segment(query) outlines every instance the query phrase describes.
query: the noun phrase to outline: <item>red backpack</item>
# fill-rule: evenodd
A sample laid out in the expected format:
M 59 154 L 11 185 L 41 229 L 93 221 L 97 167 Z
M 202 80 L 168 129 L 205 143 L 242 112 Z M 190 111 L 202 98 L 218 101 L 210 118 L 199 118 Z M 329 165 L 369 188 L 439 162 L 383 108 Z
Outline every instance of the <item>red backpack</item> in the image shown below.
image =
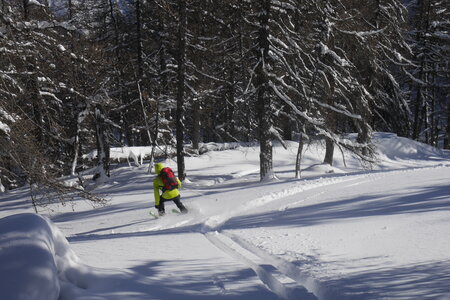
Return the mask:
M 177 179 L 171 168 L 167 167 L 166 167 L 161 170 L 159 175 L 162 180 L 164 185 L 163 189 L 163 193 L 164 192 L 168 190 L 170 191 L 179 187 Z

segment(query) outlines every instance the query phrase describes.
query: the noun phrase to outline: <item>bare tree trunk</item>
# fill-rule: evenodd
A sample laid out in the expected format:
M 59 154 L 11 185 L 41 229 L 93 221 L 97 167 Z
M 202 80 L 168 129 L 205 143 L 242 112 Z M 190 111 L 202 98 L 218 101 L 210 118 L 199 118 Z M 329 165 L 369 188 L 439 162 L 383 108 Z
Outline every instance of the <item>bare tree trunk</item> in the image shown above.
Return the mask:
M 24 17 L 24 20 L 28 20 L 29 16 L 28 4 L 29 0 L 23 0 Z
M 424 85 L 420 84 L 418 85 L 415 103 L 414 104 L 415 108 L 414 115 L 413 132 L 412 139 L 419 140 L 422 129 L 423 124 L 425 116 L 424 111 L 426 108 L 428 80 L 427 79 L 427 65 L 424 53 L 420 53 L 420 67 L 418 75 L 418 79 L 425 83 Z M 420 12 L 419 21 L 416 40 L 417 39 L 418 43 L 425 47 L 426 40 L 424 39 L 423 34 L 428 31 L 429 23 L 429 15 L 431 0 L 427 1 L 422 1 L 418 1 Z
M 139 81 L 138 82 L 138 87 L 139 97 L 141 105 L 143 115 L 146 129 L 147 137 L 149 141 L 150 145 L 153 145 L 151 133 L 150 128 L 144 103 L 144 95 L 143 95 Z M 150 159 L 150 164 L 152 164 L 153 158 L 152 156 Z M 152 152 L 153 154 L 153 151 Z
M 268 80 L 266 72 L 266 64 L 268 64 L 269 54 L 269 32 L 268 30 L 269 26 L 270 0 L 264 0 L 258 3 L 260 12 L 259 19 L 258 45 L 257 50 L 258 65 L 256 71 L 257 107 L 259 127 L 260 157 L 260 177 L 261 181 L 272 179 L 274 177 L 273 170 L 272 143 L 271 138 L 271 118 L 270 113 L 271 105 L 271 101 L 268 95 Z
M 155 154 L 155 150 L 158 144 L 158 138 L 160 123 L 160 109 L 161 101 L 165 100 L 164 94 L 167 90 L 168 85 L 167 74 L 166 50 L 165 45 L 165 40 L 161 35 L 159 41 L 159 84 L 157 87 L 155 92 L 156 96 L 155 126 L 153 130 L 152 144 L 152 148 L 150 158 L 148 173 L 152 172 L 154 158 Z M 158 20 L 158 28 L 159 32 L 164 33 L 164 22 L 160 17 Z
M 301 179 L 301 166 L 302 154 L 304 146 L 304 126 L 302 126 L 302 129 L 299 135 L 299 144 L 296 157 L 295 174 L 295 178 L 299 179 L 300 177 Z
M 446 132 L 444 140 L 444 149 L 450 149 L 450 103 L 447 103 L 447 121 Z
M 185 76 L 186 68 L 185 64 L 186 38 L 187 15 L 186 10 L 186 0 L 179 0 L 179 20 L 178 43 L 178 67 L 177 74 L 178 72 L 177 93 L 176 128 L 177 156 L 178 176 L 180 180 L 184 180 L 186 176 L 184 157 L 184 126 L 183 122 L 184 112 L 185 83 Z
M 432 92 L 431 93 L 431 106 L 430 121 L 431 135 L 430 144 L 435 147 L 438 147 L 439 133 L 438 122 L 439 124 L 440 114 L 439 109 L 437 104 L 436 81 L 437 68 L 438 68 L 437 64 L 434 64 L 433 70 L 431 74 L 430 73 L 431 79 L 430 78 L 432 84 L 431 87 Z
M 326 145 L 326 151 L 324 159 L 324 163 L 328 164 L 331 166 L 333 165 L 334 149 L 335 145 L 333 140 L 329 137 L 325 137 Z M 329 85 L 327 91 L 327 104 L 334 107 L 335 81 L 333 76 L 329 74 L 327 74 Z M 325 122 L 330 131 L 336 132 L 337 126 L 337 119 L 336 121 L 337 115 L 332 110 L 326 111 L 326 117 Z
M 324 161 L 324 163 L 328 164 L 331 166 L 333 165 L 334 147 L 335 147 L 334 142 L 333 140 L 327 137 L 325 138 L 326 144 L 326 151 Z
M 109 0 L 109 14 L 113 24 L 114 28 L 114 44 L 115 65 L 111 67 L 115 70 L 116 75 L 114 79 L 116 80 L 120 96 L 120 100 L 123 106 L 126 107 L 128 102 L 127 98 L 125 94 L 125 86 L 123 68 L 120 67 L 121 58 L 120 47 L 119 25 L 116 19 L 114 12 L 114 5 L 115 1 Z M 134 136 L 128 122 L 127 117 L 127 113 L 128 107 L 119 112 L 122 125 L 121 142 L 125 143 L 125 139 L 127 144 L 132 146 L 136 144 Z
M 81 124 L 84 120 L 88 113 L 89 109 L 89 103 L 88 106 L 83 111 L 78 114 L 77 120 L 75 137 L 74 146 L 74 155 L 72 163 L 71 174 L 74 175 L 76 174 L 76 169 L 78 161 L 80 148 L 80 144 L 81 144 L 80 140 L 81 128 Z
M 106 126 L 105 117 L 101 108 L 98 104 L 95 109 L 95 119 L 96 135 L 97 151 L 98 167 L 97 172 L 94 176 L 95 179 L 100 178 L 100 180 L 104 180 L 104 176 L 110 176 L 110 150 L 108 140 L 106 134 Z
M 31 105 L 31 113 L 33 121 L 36 125 L 34 135 L 41 145 L 48 144 L 48 139 L 49 125 L 48 118 L 51 118 L 46 110 L 48 107 L 45 102 L 40 92 L 40 83 L 38 73 L 37 60 L 34 56 L 29 58 L 30 61 L 27 66 L 28 78 L 27 89 L 26 93 L 28 96 L 28 100 Z
M 142 58 L 142 44 L 141 23 L 141 7 L 140 9 L 141 0 L 136 0 L 136 8 L 135 6 L 136 12 L 136 22 L 137 48 L 137 60 L 138 76 L 138 80 L 141 80 L 143 75 Z
M 73 14 L 73 7 L 72 0 L 68 0 L 68 19 L 71 20 L 72 20 Z
M 198 152 L 199 148 L 200 136 L 200 98 L 195 98 L 191 101 L 193 102 L 193 108 L 192 106 L 193 113 L 193 117 L 192 115 L 193 121 L 192 144 L 193 150 Z
M 155 150 L 157 145 L 157 141 L 159 129 L 159 105 L 160 107 L 159 99 L 157 99 L 155 117 L 155 124 L 154 133 L 152 141 L 152 146 L 151 150 L 149 166 L 148 173 L 151 173 L 153 165 L 155 154 Z
M 242 85 L 241 89 L 244 91 L 241 96 L 243 101 L 245 104 L 244 108 L 246 116 L 243 126 L 246 130 L 245 135 L 245 141 L 250 143 L 251 139 L 251 134 L 252 128 L 251 124 L 252 114 L 252 110 L 247 99 L 247 96 L 245 92 L 246 89 L 245 86 L 248 79 L 246 75 L 247 74 L 246 65 L 243 58 L 245 57 L 244 37 L 245 35 L 243 23 L 244 17 L 244 10 L 242 1 L 238 1 L 239 16 L 238 31 L 238 44 L 239 58 L 243 61 L 240 65 L 238 69 L 240 73 L 240 81 Z
M 74 144 L 74 155 L 72 163 L 71 171 L 71 175 L 75 175 L 79 156 L 80 142 L 80 131 L 79 124 L 77 124 L 77 128 L 76 133 Z
M 235 125 L 234 120 L 235 98 L 235 82 L 234 65 L 230 65 L 229 76 L 229 85 L 226 97 L 226 132 L 228 137 L 227 140 L 231 141 L 235 141 Z

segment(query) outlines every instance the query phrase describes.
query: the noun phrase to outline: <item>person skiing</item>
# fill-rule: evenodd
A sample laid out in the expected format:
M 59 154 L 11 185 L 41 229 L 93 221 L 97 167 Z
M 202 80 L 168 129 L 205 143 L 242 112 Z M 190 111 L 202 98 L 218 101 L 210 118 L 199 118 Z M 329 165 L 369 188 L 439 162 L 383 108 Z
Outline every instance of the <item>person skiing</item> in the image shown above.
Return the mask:
M 174 202 L 179 209 L 182 214 L 187 213 L 186 207 L 181 203 L 180 198 L 180 194 L 179 189 L 182 185 L 180 180 L 175 176 L 173 172 L 169 167 L 164 167 L 163 163 L 155 163 L 155 172 L 157 175 L 153 181 L 154 191 L 155 206 L 158 210 L 159 215 L 162 216 L 165 214 L 165 207 L 164 202 L 170 200 Z M 160 189 L 163 192 L 160 196 Z

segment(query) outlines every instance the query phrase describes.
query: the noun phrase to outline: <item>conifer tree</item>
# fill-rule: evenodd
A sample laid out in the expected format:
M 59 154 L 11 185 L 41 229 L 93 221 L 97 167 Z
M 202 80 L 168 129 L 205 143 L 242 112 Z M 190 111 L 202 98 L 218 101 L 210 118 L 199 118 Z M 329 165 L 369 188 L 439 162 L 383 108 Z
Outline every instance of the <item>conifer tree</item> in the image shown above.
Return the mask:
M 447 115 L 448 107 L 448 99 L 449 73 L 448 69 L 449 51 L 449 44 L 448 29 L 450 26 L 449 19 L 450 13 L 446 1 L 434 0 L 418 0 L 412 2 L 411 13 L 411 25 L 412 29 L 410 34 L 411 46 L 413 53 L 413 67 L 408 69 L 411 80 L 411 109 L 413 112 L 412 138 L 437 146 L 439 137 L 448 133 L 448 119 Z

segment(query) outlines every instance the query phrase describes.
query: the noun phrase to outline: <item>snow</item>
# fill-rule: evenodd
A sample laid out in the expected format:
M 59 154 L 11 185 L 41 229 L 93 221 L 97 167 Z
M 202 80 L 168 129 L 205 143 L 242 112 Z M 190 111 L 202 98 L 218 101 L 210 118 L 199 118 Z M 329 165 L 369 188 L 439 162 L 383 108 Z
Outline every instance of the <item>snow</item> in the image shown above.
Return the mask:
M 65 52 L 66 50 L 66 49 L 63 45 L 59 44 L 57 47 L 61 52 Z
M 332 50 L 326 45 L 321 42 L 319 44 L 321 50 L 321 54 L 324 55 L 328 54 L 338 63 L 342 66 L 345 67 L 345 66 L 349 66 L 349 62 L 346 60 L 340 57 L 337 53 Z
M 215 150 L 196 157 L 186 157 L 187 178 L 181 191 L 182 201 L 191 211 L 185 215 L 172 213 L 173 204 L 167 204 L 168 215 L 156 220 L 147 213 L 153 209 L 152 176 L 147 174 L 148 164 L 116 164 L 111 179 L 98 189 L 110 199 L 108 205 L 94 208 L 84 200 L 65 206 L 53 204 L 40 209 L 40 215 L 35 214 L 29 201 L 27 188 L 9 191 L 0 196 L 0 299 L 52 300 L 131 299 L 379 299 L 450 299 L 450 182 L 450 153 L 388 133 L 376 133 L 374 138 L 378 151 L 378 161 L 372 170 L 363 169 L 357 159 L 346 153 L 345 161 L 336 153 L 334 166 L 322 164 L 324 146 L 319 143 L 308 145 L 302 163 L 302 179 L 294 179 L 294 165 L 298 143 L 286 141 L 287 149 L 274 142 L 274 170 L 278 180 L 259 183 L 259 149 L 258 145 L 205 146 Z M 126 161 L 132 151 L 135 158 L 144 154 L 144 149 L 127 149 L 123 151 L 122 161 Z M 176 169 L 176 162 L 168 159 L 165 164 Z M 117 160 L 120 152 L 114 151 Z
M 0 274 L 2 274 L 0 282 L 1 299 L 15 299 L 19 300 L 38 299 L 58 299 L 60 288 L 59 276 L 63 278 L 68 265 L 76 258 L 73 254 L 66 239 L 56 226 L 49 221 L 38 215 L 24 213 L 6 217 L 0 220 Z
M 5 111 L 1 108 L 0 109 L 0 117 L 6 120 L 13 122 L 15 122 L 15 119 Z M 0 122 L 0 132 L 4 133 L 7 136 L 9 136 L 10 128 L 9 126 L 1 121 Z
M 135 147 L 130 147 L 110 148 L 110 156 L 111 160 L 119 162 L 127 161 L 129 164 L 132 160 L 136 166 L 142 165 L 145 158 L 150 157 L 152 151 L 152 147 L 145 147 L 133 146 Z M 229 149 L 233 149 L 237 148 L 241 144 L 237 143 L 224 143 L 220 144 L 211 142 L 212 143 L 200 143 L 198 153 L 202 154 L 206 152 L 215 151 L 221 151 Z M 165 156 L 165 154 L 170 155 L 175 155 L 177 150 L 172 147 L 168 146 L 169 147 L 155 147 L 155 156 Z M 97 151 L 93 151 L 83 156 L 84 159 L 92 160 L 97 157 Z M 191 152 L 192 145 L 188 145 L 184 148 L 187 152 Z M 79 117 L 85 117 L 85 114 Z M 248 142 L 247 145 L 251 145 Z
M 4 123 L 0 121 L 0 131 L 7 135 L 9 135 L 10 129 L 10 127 Z
M 339 31 L 347 34 L 354 35 L 358 37 L 363 40 L 368 36 L 377 35 L 381 33 L 386 29 L 384 28 L 380 29 L 371 31 L 353 31 L 339 30 Z
M 41 4 L 39 1 L 35 0 L 29 0 L 25 3 L 29 6 L 33 5 L 45 7 L 45 5 Z

